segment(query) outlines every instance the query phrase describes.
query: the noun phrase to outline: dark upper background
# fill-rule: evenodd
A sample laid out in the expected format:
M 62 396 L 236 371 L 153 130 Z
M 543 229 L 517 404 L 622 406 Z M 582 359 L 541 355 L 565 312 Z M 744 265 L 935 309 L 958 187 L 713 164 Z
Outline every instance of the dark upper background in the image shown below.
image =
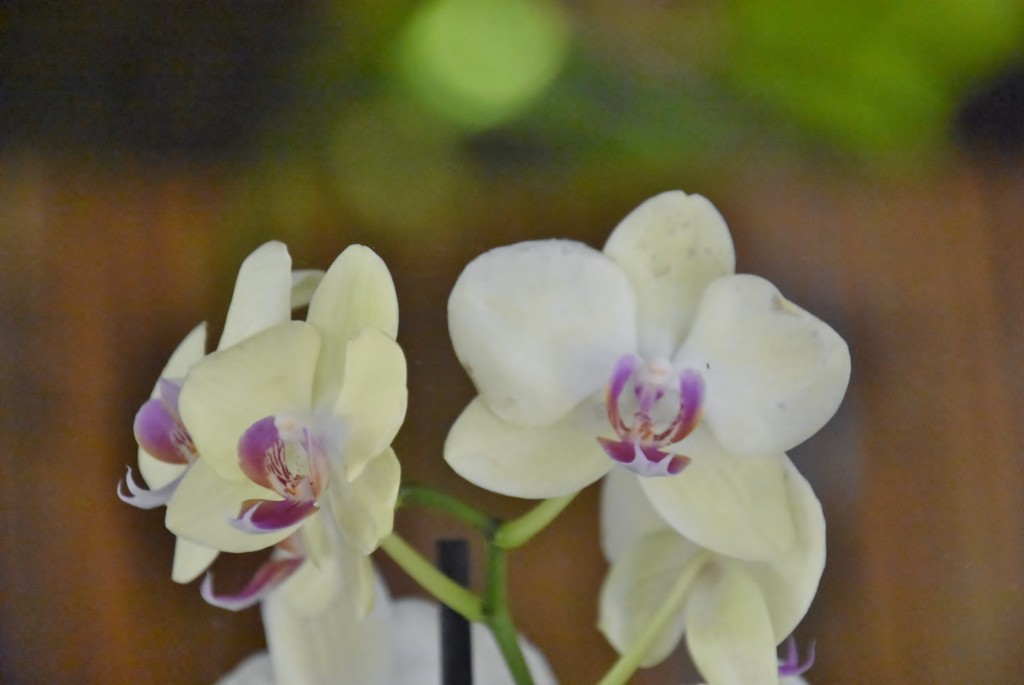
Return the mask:
M 820 684 L 1014 682 L 1024 675 L 1024 493 L 1021 350 L 1024 339 L 1024 12 L 1017 2 L 993 0 L 819 0 L 699 2 L 588 0 L 560 10 L 556 3 L 370 2 L 101 2 L 0 4 L 0 523 L 0 677 L 4 683 L 97 682 L 210 683 L 263 641 L 256 610 L 234 615 L 204 605 L 195 587 L 170 583 L 171 541 L 157 512 L 134 511 L 114 498 L 114 485 L 135 457 L 130 422 L 176 342 L 201 318 L 218 329 L 238 264 L 263 239 L 284 238 L 299 266 L 325 268 L 344 245 L 360 241 L 379 251 L 392 268 L 403 310 L 400 337 L 410 359 L 410 412 L 396 446 L 409 477 L 453 489 L 506 516 L 526 506 L 460 484 L 438 456 L 446 428 L 473 393 L 446 341 L 445 298 L 462 265 L 488 247 L 534 237 L 567 236 L 599 246 L 616 222 L 645 197 L 676 186 L 712 198 L 734 230 L 740 270 L 765 275 L 793 300 L 831 322 L 850 342 L 855 369 L 849 396 L 832 424 L 793 454 L 826 506 L 830 558 L 818 597 L 797 636 L 817 640 L 819 658 L 809 680 Z M 595 490 L 590 488 L 551 529 L 513 558 L 514 609 L 526 633 L 543 647 L 564 683 L 594 682 L 614 657 L 593 627 L 603 564 L 597 547 Z M 461 532 L 433 516 L 401 514 L 398 527 L 427 552 L 436 535 Z M 680 657 L 636 682 L 675 683 L 687 667 Z M 256 559 L 218 561 L 221 579 L 240 578 Z M 382 559 L 396 594 L 416 591 Z

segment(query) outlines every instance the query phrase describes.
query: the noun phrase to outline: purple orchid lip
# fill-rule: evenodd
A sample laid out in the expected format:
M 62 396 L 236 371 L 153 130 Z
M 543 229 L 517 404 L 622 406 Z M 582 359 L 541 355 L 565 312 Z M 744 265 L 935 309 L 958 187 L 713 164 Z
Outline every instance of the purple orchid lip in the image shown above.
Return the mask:
M 815 643 L 811 641 L 805 660 L 801 663 L 799 659 L 799 655 L 795 638 L 791 635 L 787 640 L 787 651 L 786 658 L 778 665 L 778 672 L 780 676 L 799 676 L 803 674 L 811 668 L 815 661 Z
M 176 407 L 170 405 L 164 397 L 155 397 L 144 403 L 137 413 L 134 422 L 134 433 L 139 446 L 157 460 L 173 464 L 188 464 L 195 460 L 197 452 L 191 437 L 185 428 L 177 414 Z
M 255 605 L 271 591 L 288 579 L 305 561 L 304 557 L 271 558 L 261 566 L 242 590 L 233 594 L 216 594 L 213 589 L 213 573 L 208 573 L 204 579 L 200 589 L 201 597 L 211 605 L 234 611 L 239 611 Z
M 287 500 L 298 502 L 315 502 L 331 476 L 329 459 L 323 444 L 324 440 L 314 417 L 293 417 L 271 415 L 256 421 L 243 433 L 238 443 L 239 466 L 245 475 L 255 483 L 274 492 Z
M 316 512 L 318 507 L 315 501 L 302 501 L 286 499 L 277 501 L 261 500 L 247 500 L 243 503 L 240 515 L 236 518 L 228 519 L 231 524 L 244 532 L 257 534 L 277 531 L 294 525 Z
M 675 475 L 682 471 L 691 461 L 687 456 L 662 451 L 651 445 L 643 445 L 637 442 L 615 441 L 599 437 L 598 440 L 606 454 L 614 460 L 639 475 L 649 477 Z
M 675 373 L 667 363 L 655 363 L 645 366 L 640 358 L 634 355 L 623 355 L 615 365 L 609 383 L 606 398 L 606 409 L 609 421 L 619 440 L 597 438 L 602 448 L 613 460 L 641 476 L 665 476 L 678 474 L 690 463 L 690 459 L 682 455 L 666 452 L 662 448 L 680 441 L 694 430 L 703 415 L 704 382 L 700 374 L 690 368 Z M 670 401 L 668 390 L 673 379 L 678 380 L 678 407 L 673 418 L 666 423 L 655 419 L 660 403 Z M 630 420 L 624 419 L 620 403 L 624 391 L 632 382 L 635 405 Z
M 125 503 L 141 509 L 151 509 L 166 505 L 176 490 L 187 469 L 183 469 L 181 474 L 162 487 L 154 489 L 146 489 L 140 485 L 135 480 L 130 467 L 128 467 L 124 484 L 129 494 L 122 494 L 121 483 L 118 484 L 117 495 Z

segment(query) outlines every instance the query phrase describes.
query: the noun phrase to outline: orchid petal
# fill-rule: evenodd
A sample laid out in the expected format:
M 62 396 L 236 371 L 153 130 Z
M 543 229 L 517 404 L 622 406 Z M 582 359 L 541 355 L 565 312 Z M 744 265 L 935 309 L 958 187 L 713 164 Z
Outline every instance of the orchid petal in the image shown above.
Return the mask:
M 395 505 L 401 480 L 401 469 L 395 453 L 389 448 L 370 461 L 354 481 L 346 482 L 343 475 L 335 475 L 328 490 L 332 511 L 347 541 L 364 555 L 368 555 L 376 549 L 381 539 L 391 533 L 393 526 Z
M 364 466 L 390 445 L 403 421 L 407 407 L 406 361 L 402 350 L 395 341 L 382 332 L 364 328 L 347 346 L 343 383 L 334 412 L 343 417 L 349 430 L 343 452 L 344 463 L 335 463 L 334 467 L 351 478 L 357 477 Z
M 601 519 L 601 543 L 606 559 L 614 563 L 634 541 L 649 534 L 669 529 L 665 521 L 654 509 L 640 485 L 638 478 L 624 469 L 613 468 L 605 478 L 602 484 L 600 513 Z
M 191 367 L 205 356 L 206 334 L 206 324 L 202 323 L 194 328 L 180 343 L 170 357 L 151 393 L 151 399 L 160 397 L 164 379 L 183 379 Z M 138 455 L 138 464 L 139 470 L 148 485 L 157 489 L 178 478 L 184 470 L 181 464 L 170 464 L 156 459 L 140 447 Z
M 308 306 L 316 289 L 319 285 L 324 275 L 323 270 L 308 269 L 304 270 L 292 270 L 292 281 L 290 297 L 290 306 L 292 310 Z
M 478 486 L 497 493 L 524 498 L 549 498 L 575 492 L 595 481 L 609 471 L 613 463 L 603 452 L 596 439 L 599 434 L 609 430 L 603 406 L 593 399 L 584 402 L 559 422 L 547 427 L 521 427 L 507 423 L 488 410 L 482 398 L 476 398 L 464 410 L 450 430 L 444 446 L 444 458 L 459 475 Z
M 239 611 L 254 606 L 295 572 L 305 562 L 304 558 L 274 558 L 262 564 L 243 589 L 233 594 L 216 594 L 213 589 L 213 573 L 207 574 L 200 588 L 200 594 L 206 602 L 214 606 L 232 611 Z
M 463 271 L 453 289 L 448 304 L 450 334 L 458 358 L 476 386 L 485 405 L 498 417 L 521 426 L 546 426 L 561 419 L 580 402 L 602 388 L 619 357 L 636 351 L 635 303 L 632 288 L 621 269 L 595 249 L 573 241 L 551 240 L 521 243 L 495 249 L 476 258 Z
M 850 377 L 850 355 L 845 341 L 827 324 L 784 299 L 771 283 L 753 275 L 722 277 L 707 288 L 692 331 L 676 360 L 678 364 L 699 370 L 706 380 L 705 422 L 726 449 L 737 454 L 761 454 L 787 451 L 817 432 L 835 413 L 844 395 Z
M 314 395 L 317 404 L 333 405 L 344 381 L 345 361 L 348 342 L 365 328 L 373 328 L 393 338 L 398 334 L 398 303 L 391 275 L 383 261 L 369 248 L 354 244 L 341 253 L 324 276 L 310 303 L 307 320 L 321 335 L 323 344 L 317 368 Z
M 243 532 L 230 522 L 238 515 L 244 502 L 253 499 L 264 499 L 273 493 L 245 479 L 230 482 L 224 479 L 208 465 L 206 458 L 201 458 L 191 466 L 168 504 L 165 522 L 168 529 L 176 535 L 201 545 L 227 552 L 249 552 L 272 546 L 289 535 L 295 526 L 272 532 L 255 534 Z
M 760 586 L 737 567 L 726 567 L 713 564 L 706 567 L 697 580 L 687 602 L 686 613 L 686 640 L 689 651 L 699 671 L 710 685 L 778 685 L 778 678 L 774 635 Z
M 296 611 L 312 615 L 320 612 L 332 600 L 334 592 L 343 591 L 357 598 L 357 605 L 362 615 L 372 610 L 375 597 L 373 568 L 369 558 L 351 545 L 345 538 L 332 515 L 310 517 L 299 529 L 299 534 L 286 539 L 279 546 L 287 545 L 295 547 L 311 562 L 297 573 L 295 580 L 282 587 L 281 591 Z
M 739 457 L 726 452 L 708 431 L 698 427 L 688 438 L 672 447 L 693 460 L 681 474 L 670 477 L 641 479 L 640 484 L 656 510 L 677 531 L 694 542 L 715 552 L 745 559 L 765 559 L 773 557 L 790 548 L 794 539 L 794 528 L 787 491 L 788 459 L 784 454 L 756 457 Z
M 328 602 L 321 604 L 321 610 L 313 614 L 297 609 L 289 597 L 289 590 L 302 584 L 298 573 L 277 591 L 270 594 L 262 603 L 263 622 L 275 672 L 275 682 L 280 684 L 325 685 L 391 685 L 391 643 L 389 633 L 389 602 L 378 602 L 371 613 L 362 616 L 359 597 L 353 592 L 335 592 Z M 341 586 L 346 579 L 339 577 L 336 582 Z
M 169 482 L 162 487 L 148 490 L 139 485 L 134 478 L 130 467 L 128 467 L 125 481 L 124 481 L 128 494 L 122 494 L 119 482 L 117 490 L 117 494 L 120 500 L 139 509 L 151 509 L 166 505 L 177 488 L 180 478 L 185 474 L 183 469 L 176 479 Z
M 613 646 L 621 653 L 625 652 L 646 628 L 664 604 L 667 595 L 687 564 L 699 549 L 671 530 L 663 528 L 660 532 L 655 532 L 634 540 L 614 562 L 601 590 L 599 628 Z M 643 667 L 653 666 L 664 660 L 680 642 L 684 629 L 684 613 L 681 606 L 639 664 Z
M 172 568 L 172 581 L 183 584 L 191 582 L 210 566 L 219 554 L 219 550 L 192 542 L 179 536 L 176 540 Z
M 438 607 L 435 603 L 417 598 L 409 598 L 394 602 L 392 632 L 395 649 L 396 668 L 394 685 L 441 685 L 441 647 L 439 643 Z M 513 681 L 491 632 L 482 624 L 474 622 L 471 626 L 472 660 L 472 681 L 481 685 L 513 685 Z M 519 642 L 535 685 L 555 685 L 556 681 L 542 653 L 521 636 Z
M 651 198 L 632 211 L 613 231 L 604 247 L 604 253 L 621 266 L 633 285 L 637 296 L 637 314 L 639 329 L 639 350 L 646 358 L 669 358 L 679 347 L 689 331 L 705 286 L 717 278 L 734 272 L 735 255 L 730 234 L 723 217 L 705 197 L 671 190 Z
M 292 286 L 291 259 L 284 243 L 273 241 L 260 246 L 244 260 L 240 268 L 218 348 L 223 350 L 267 328 L 289 320 L 291 315 L 290 299 Z
M 825 563 L 825 522 L 820 504 L 808 482 L 800 474 L 794 465 L 787 460 L 785 467 L 788 501 L 795 532 L 794 544 L 785 551 L 762 562 L 742 562 L 745 572 L 760 585 L 776 636 L 780 637 L 791 633 L 805 614 L 816 593 Z
M 259 534 L 287 529 L 291 530 L 296 525 L 319 510 L 315 501 L 279 500 L 250 499 L 243 502 L 241 512 L 237 518 L 231 519 L 230 523 L 242 531 L 251 534 Z
M 296 413 L 308 412 L 311 404 L 310 392 L 316 357 L 321 344 L 314 328 L 302 322 L 288 322 L 259 333 L 228 349 L 213 353 L 193 367 L 183 386 L 180 399 L 180 413 L 202 458 L 226 480 L 246 479 L 238 463 L 238 440 L 255 422 L 283 410 Z

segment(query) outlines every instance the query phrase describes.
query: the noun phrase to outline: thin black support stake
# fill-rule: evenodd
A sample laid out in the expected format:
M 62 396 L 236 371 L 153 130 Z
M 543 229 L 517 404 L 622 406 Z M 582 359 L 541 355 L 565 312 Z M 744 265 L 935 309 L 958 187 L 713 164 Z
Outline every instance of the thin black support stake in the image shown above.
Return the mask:
M 473 685 L 470 623 L 465 617 L 442 604 L 440 614 L 441 654 L 441 685 Z M 439 569 L 447 576 L 461 585 L 468 586 L 469 580 L 469 552 L 468 543 L 464 540 L 442 540 L 437 543 Z

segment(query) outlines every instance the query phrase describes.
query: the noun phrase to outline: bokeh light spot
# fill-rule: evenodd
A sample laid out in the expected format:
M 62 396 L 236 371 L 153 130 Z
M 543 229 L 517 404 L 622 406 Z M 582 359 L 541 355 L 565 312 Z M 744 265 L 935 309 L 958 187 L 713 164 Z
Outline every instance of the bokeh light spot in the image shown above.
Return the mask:
M 403 35 L 399 53 L 400 68 L 407 82 L 421 101 L 446 119 L 471 128 L 485 128 L 511 119 L 522 113 L 554 80 L 566 58 L 569 44 L 569 33 L 566 18 L 556 4 L 545 0 L 435 0 L 425 4 L 411 19 Z

